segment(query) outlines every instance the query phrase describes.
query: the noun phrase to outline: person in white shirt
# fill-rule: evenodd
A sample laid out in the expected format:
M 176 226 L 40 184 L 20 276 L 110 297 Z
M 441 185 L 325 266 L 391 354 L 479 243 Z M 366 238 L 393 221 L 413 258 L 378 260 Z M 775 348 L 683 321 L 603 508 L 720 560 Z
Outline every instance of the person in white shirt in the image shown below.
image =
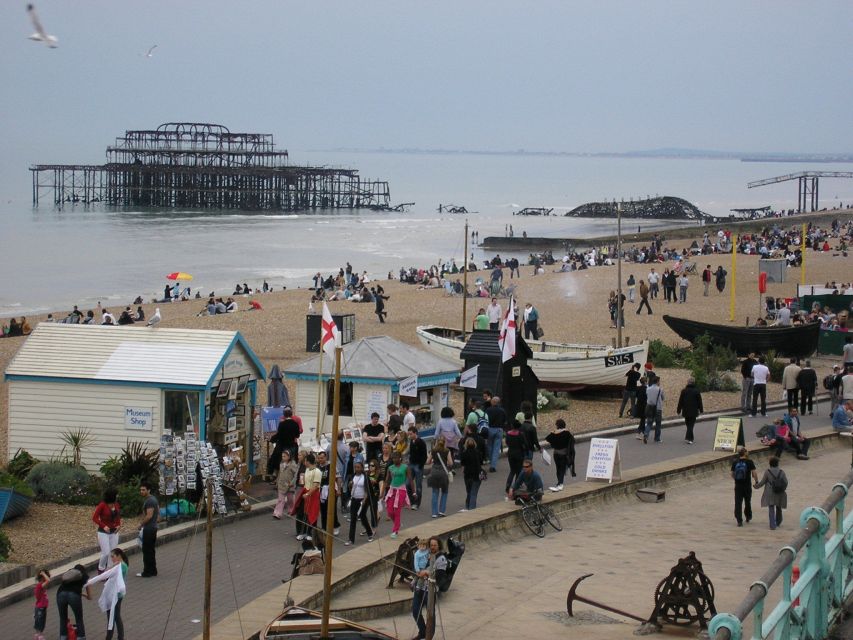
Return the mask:
M 659 289 L 658 285 L 660 277 L 653 267 L 648 275 L 647 280 L 649 285 L 651 298 L 657 298 Z
M 756 416 L 759 395 L 761 399 L 761 415 L 766 417 L 766 389 L 770 374 L 769 368 L 766 365 L 766 360 L 763 355 L 758 357 L 758 364 L 754 365 L 752 369 L 753 384 L 752 405 L 751 415 Z
M 416 419 L 414 413 L 410 409 L 409 404 L 405 402 L 401 402 L 402 423 L 402 430 L 408 432 L 409 427 L 413 427 L 416 426 Z
M 842 358 L 843 360 L 842 367 L 848 369 L 853 366 L 853 339 L 848 335 L 845 339 L 845 344 L 843 348 Z
M 487 307 L 486 312 L 489 319 L 490 326 L 490 330 L 498 330 L 502 315 L 502 309 L 500 304 L 498 303 L 497 298 L 493 297 L 490 305 Z
M 784 305 L 777 311 L 777 321 L 773 324 L 780 326 L 791 326 L 791 313 L 790 309 L 788 305 Z

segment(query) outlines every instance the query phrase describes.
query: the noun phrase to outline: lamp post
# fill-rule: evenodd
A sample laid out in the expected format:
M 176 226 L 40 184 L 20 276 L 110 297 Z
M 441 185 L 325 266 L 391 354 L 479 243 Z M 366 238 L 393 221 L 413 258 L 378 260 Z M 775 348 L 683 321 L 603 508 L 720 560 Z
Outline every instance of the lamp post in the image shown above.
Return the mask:
M 622 201 L 616 206 L 617 210 L 617 276 L 618 280 L 617 287 L 617 315 L 616 319 L 617 335 L 617 347 L 622 348 L 622 335 L 624 311 L 624 306 L 622 300 L 622 258 L 621 235 L 621 225 Z

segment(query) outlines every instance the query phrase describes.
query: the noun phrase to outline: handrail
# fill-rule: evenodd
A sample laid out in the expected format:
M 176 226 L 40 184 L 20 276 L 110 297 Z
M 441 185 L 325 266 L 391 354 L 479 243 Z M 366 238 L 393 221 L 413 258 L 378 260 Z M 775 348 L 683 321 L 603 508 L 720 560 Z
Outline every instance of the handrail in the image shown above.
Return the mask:
M 844 500 L 853 482 L 853 469 L 835 486 L 820 507 L 807 507 L 800 516 L 801 529 L 789 544 L 781 549 L 778 557 L 760 579 L 752 583 L 747 595 L 732 613 L 722 613 L 713 617 L 709 625 L 709 636 L 715 640 L 739 640 L 743 638 L 743 622 L 752 612 L 754 620 L 753 640 L 763 640 L 770 637 L 780 640 L 799 638 L 825 638 L 829 627 L 843 609 L 844 602 L 853 590 L 853 583 L 848 578 L 853 570 L 853 512 L 844 518 Z M 781 600 L 765 619 L 764 614 L 764 599 L 779 576 L 783 577 Z M 806 551 L 801 561 L 799 581 L 792 585 L 793 566 L 798 554 L 805 547 Z M 829 514 L 835 511 L 835 530 L 830 539 L 825 538 L 831 524 Z

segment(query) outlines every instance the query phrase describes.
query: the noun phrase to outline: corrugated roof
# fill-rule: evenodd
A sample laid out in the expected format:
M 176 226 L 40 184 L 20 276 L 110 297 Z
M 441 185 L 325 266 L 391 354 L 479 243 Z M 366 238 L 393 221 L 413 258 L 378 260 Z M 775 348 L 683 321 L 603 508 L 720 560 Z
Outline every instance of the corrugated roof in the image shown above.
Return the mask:
M 148 382 L 200 386 L 206 386 L 233 345 L 238 342 L 244 347 L 263 379 L 265 371 L 239 332 L 164 328 L 151 328 L 139 326 L 70 325 L 57 323 L 40 323 L 20 348 L 6 370 L 6 376 L 27 376 L 133 382 Z
M 417 375 L 422 377 L 444 373 L 459 372 L 461 367 L 455 367 L 446 360 L 386 336 L 371 336 L 343 346 L 341 375 L 350 378 L 361 378 L 384 379 L 399 381 Z M 317 377 L 320 355 L 286 369 L 285 374 L 308 374 Z M 325 373 L 329 370 L 328 363 L 324 363 Z

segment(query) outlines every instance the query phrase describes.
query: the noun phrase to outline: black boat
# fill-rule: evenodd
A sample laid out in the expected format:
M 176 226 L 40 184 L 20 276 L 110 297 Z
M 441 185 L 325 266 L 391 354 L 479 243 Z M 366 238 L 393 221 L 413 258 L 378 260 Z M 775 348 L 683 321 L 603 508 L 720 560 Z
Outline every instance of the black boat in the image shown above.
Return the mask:
M 820 324 L 816 323 L 783 327 L 743 327 L 728 325 L 718 325 L 664 315 L 663 320 L 670 328 L 682 338 L 691 342 L 706 333 L 713 343 L 731 347 L 740 357 L 752 353 L 763 353 L 772 350 L 778 355 L 793 357 L 807 357 L 816 351 L 818 344 Z

